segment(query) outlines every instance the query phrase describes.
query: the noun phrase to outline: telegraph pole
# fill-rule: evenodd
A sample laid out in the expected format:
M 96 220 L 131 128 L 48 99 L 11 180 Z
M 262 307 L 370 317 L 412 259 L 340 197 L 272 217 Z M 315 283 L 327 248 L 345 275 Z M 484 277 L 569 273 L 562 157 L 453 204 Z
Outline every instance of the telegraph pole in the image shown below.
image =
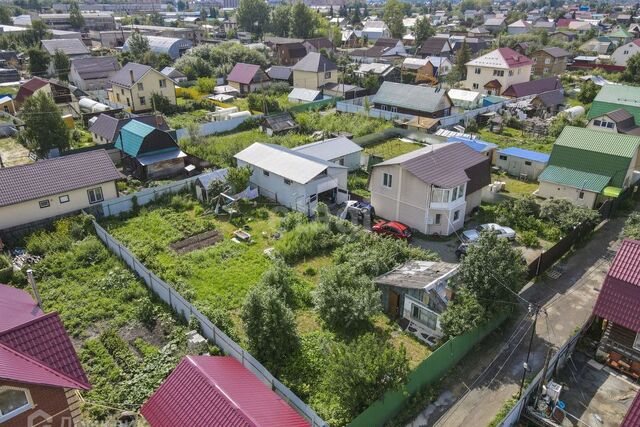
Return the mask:
M 531 309 L 535 310 L 534 317 L 530 339 L 527 354 L 526 360 L 523 364 L 523 374 L 517 399 L 518 401 L 521 397 L 527 372 L 530 369 L 528 365 L 529 360 L 532 346 L 533 339 L 535 334 L 538 315 L 540 310 L 540 306 L 536 305 Z

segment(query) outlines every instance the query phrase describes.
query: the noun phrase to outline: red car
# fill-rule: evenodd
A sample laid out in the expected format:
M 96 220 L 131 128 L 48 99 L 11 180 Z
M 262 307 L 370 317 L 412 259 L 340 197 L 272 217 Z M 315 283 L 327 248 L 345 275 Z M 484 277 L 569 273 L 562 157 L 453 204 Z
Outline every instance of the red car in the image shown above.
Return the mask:
M 382 221 L 377 223 L 372 227 L 372 231 L 376 233 L 388 236 L 399 239 L 403 239 L 408 241 L 411 240 L 411 231 L 408 226 L 396 221 Z

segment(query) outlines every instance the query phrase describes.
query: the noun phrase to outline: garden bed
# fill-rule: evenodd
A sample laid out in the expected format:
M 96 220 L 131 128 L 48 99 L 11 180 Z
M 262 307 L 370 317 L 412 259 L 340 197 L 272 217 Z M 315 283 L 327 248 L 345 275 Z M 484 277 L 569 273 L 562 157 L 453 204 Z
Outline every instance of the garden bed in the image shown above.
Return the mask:
M 190 237 L 170 244 L 170 248 L 179 254 L 187 253 L 198 249 L 202 249 L 214 245 L 219 242 L 224 238 L 218 230 L 210 230 Z

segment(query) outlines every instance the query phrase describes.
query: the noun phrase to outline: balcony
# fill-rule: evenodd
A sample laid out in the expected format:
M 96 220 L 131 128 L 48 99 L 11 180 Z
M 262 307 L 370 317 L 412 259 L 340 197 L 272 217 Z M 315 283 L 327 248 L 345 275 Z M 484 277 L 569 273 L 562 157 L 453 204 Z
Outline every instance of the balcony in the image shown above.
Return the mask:
M 432 189 L 429 206 L 431 209 L 452 210 L 465 204 L 465 184 L 454 188 L 448 189 L 436 188 Z

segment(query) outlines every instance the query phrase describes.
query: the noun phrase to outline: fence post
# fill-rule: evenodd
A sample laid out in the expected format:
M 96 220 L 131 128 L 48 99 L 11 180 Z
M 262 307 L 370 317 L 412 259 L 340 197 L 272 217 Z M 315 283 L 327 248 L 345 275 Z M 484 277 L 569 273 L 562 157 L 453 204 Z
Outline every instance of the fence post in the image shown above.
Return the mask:
M 540 255 L 538 257 L 538 261 L 536 269 L 536 273 L 535 276 L 537 277 L 539 274 L 540 267 L 541 261 L 542 258 L 545 252 L 546 251 L 542 251 Z

